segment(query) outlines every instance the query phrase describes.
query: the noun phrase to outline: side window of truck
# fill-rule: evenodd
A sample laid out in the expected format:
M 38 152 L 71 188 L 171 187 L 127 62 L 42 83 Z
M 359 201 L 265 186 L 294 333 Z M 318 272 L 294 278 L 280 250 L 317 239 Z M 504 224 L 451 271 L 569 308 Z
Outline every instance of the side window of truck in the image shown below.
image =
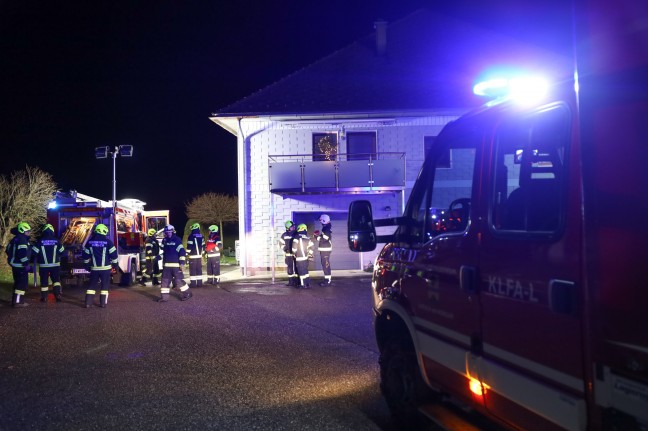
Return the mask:
M 470 212 L 477 145 L 481 142 L 480 135 L 472 128 L 459 126 L 440 136 L 430 150 L 425 164 L 412 193 L 408 208 L 412 225 L 407 229 L 412 243 L 424 243 L 439 235 L 464 232 L 469 227 Z M 449 168 L 447 161 L 448 153 L 453 160 Z
M 570 120 L 569 110 L 563 105 L 555 105 L 524 117 L 511 119 L 502 123 L 495 133 L 494 140 L 494 177 L 490 220 L 492 228 L 496 231 L 554 234 L 561 228 L 565 209 L 564 200 L 567 167 L 566 158 L 570 132 L 569 124 Z

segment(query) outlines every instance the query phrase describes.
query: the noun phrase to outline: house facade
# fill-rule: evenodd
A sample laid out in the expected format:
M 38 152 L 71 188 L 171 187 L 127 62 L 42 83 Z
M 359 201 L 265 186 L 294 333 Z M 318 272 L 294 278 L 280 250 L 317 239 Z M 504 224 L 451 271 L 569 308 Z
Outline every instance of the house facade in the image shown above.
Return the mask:
M 395 217 L 401 214 L 426 153 L 445 124 L 482 103 L 470 93 L 475 74 L 473 54 L 483 55 L 488 49 L 496 59 L 500 52 L 492 46 L 504 47 L 501 37 L 422 10 L 392 25 L 378 21 L 370 35 L 213 114 L 210 119 L 237 137 L 238 189 L 240 212 L 239 230 L 240 264 L 245 275 L 253 275 L 261 271 L 284 272 L 283 253 L 277 244 L 286 220 L 307 224 L 309 234 L 322 227 L 317 220 L 324 213 L 332 217 L 333 249 L 331 260 L 334 278 L 336 269 L 365 269 L 379 252 L 353 253 L 347 247 L 347 211 L 351 201 L 364 198 L 372 202 L 376 218 Z M 444 167 L 448 182 L 458 181 L 462 167 L 458 155 L 448 154 Z M 508 43 L 507 55 L 525 55 L 527 48 Z M 315 278 L 321 268 L 317 254 L 310 267 Z

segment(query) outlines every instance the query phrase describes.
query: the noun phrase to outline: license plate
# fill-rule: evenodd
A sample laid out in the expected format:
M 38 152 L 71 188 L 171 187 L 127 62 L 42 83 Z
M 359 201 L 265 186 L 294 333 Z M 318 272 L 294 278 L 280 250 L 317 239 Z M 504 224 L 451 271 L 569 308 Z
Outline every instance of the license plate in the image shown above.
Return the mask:
M 72 269 L 72 274 L 90 274 L 90 272 L 82 268 L 74 268 L 76 269 Z

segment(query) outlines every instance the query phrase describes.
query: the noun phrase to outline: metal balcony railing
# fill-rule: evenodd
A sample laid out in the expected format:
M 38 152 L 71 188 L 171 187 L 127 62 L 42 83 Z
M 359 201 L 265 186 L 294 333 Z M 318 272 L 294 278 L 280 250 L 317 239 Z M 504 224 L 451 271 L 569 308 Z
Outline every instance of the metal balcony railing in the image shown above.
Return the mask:
M 336 154 L 328 157 L 334 160 L 326 160 L 327 156 L 320 154 L 281 155 L 272 155 L 268 156 L 269 164 L 269 179 L 270 191 L 274 193 L 299 193 L 322 192 L 357 191 L 399 190 L 405 189 L 405 153 L 384 152 L 386 153 L 346 154 Z

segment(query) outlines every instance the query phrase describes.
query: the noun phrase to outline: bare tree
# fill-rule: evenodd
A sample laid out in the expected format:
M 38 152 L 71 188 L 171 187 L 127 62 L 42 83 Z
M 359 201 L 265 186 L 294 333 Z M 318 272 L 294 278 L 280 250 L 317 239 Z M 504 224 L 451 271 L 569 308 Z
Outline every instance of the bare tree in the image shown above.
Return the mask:
M 208 192 L 192 199 L 186 206 L 186 214 L 189 219 L 192 219 L 203 225 L 217 224 L 221 233 L 221 240 L 223 240 L 223 231 L 222 227 L 224 222 L 233 222 L 238 221 L 238 200 L 236 196 L 232 196 Z
M 1 244 L 5 245 L 9 242 L 12 228 L 22 221 L 28 222 L 34 228 L 45 223 L 47 206 L 57 188 L 56 184 L 53 180 L 51 174 L 45 172 L 36 167 L 26 166 L 25 170 L 15 171 L 8 176 L 0 176 L 0 238 Z

